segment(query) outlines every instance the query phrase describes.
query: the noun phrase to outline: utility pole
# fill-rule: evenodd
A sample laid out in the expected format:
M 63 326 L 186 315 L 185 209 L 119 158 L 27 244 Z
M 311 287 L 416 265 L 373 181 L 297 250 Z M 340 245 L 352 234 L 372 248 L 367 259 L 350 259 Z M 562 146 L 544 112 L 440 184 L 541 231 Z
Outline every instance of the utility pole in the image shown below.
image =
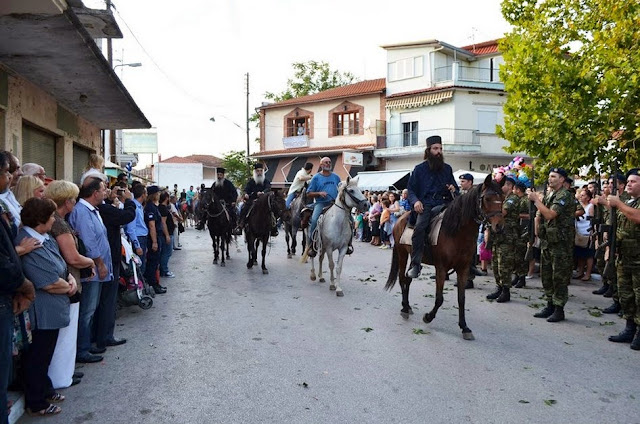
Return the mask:
M 116 144 L 115 129 L 109 129 L 109 151 L 110 155 L 109 160 L 114 163 L 116 162 Z M 112 44 L 112 40 L 109 36 L 107 39 L 107 57 L 110 68 L 113 69 L 113 59 Z M 111 0 L 106 0 L 106 6 L 108 11 L 111 12 L 111 7 L 112 5 Z
M 246 142 L 247 162 L 247 166 L 249 170 L 249 174 L 251 174 L 250 159 L 250 134 L 249 127 L 250 123 L 249 106 L 249 74 L 247 71 L 246 76 Z

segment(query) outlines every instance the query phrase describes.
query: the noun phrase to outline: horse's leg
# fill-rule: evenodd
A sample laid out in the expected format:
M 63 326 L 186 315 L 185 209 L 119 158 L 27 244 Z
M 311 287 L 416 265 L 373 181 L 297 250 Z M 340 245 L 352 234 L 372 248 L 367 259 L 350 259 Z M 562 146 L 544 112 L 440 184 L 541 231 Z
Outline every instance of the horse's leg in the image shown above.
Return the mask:
M 330 250 L 325 252 L 330 275 L 330 290 L 336 290 L 335 278 L 334 273 L 335 264 L 333 260 L 333 251 Z
M 248 256 L 247 268 L 250 269 L 253 267 L 253 255 L 254 243 L 252 235 L 246 234 L 245 241 L 247 246 Z
M 291 230 L 290 229 L 290 225 L 285 223 L 284 225 L 285 233 L 285 237 L 287 248 L 287 258 L 291 260 L 292 254 L 290 239 L 290 234 Z
M 212 245 L 214 257 L 213 260 L 213 264 L 217 264 L 218 257 L 217 250 L 216 236 L 212 236 Z
M 439 266 L 436 270 L 436 295 L 435 304 L 432 310 L 424 315 L 423 320 L 426 323 L 430 323 L 434 319 L 436 315 L 438 310 L 443 302 L 443 288 L 445 280 L 447 273 L 447 269 Z
M 319 282 L 322 283 L 326 281 L 322 275 L 323 273 L 322 269 L 323 261 L 325 253 L 324 249 L 323 249 L 317 254 L 319 263 L 318 268 L 318 272 Z M 331 290 L 335 289 L 335 286 L 334 288 L 330 288 Z
M 459 319 L 459 327 L 461 328 L 462 332 L 463 339 L 468 340 L 474 340 L 475 338 L 473 334 L 471 329 L 469 329 L 466 323 L 465 316 L 465 288 L 466 282 L 468 278 L 469 266 L 465 266 L 467 267 L 456 269 L 458 281 L 457 288 L 458 299 Z
M 269 236 L 267 236 L 262 239 L 262 252 L 261 250 L 262 260 L 261 265 L 263 274 L 268 274 L 269 272 L 267 268 L 266 267 L 265 261 L 267 245 L 268 245 L 268 240 Z
M 221 267 L 225 267 L 226 266 L 225 261 L 225 248 L 226 238 L 224 234 L 219 236 L 219 240 L 220 256 L 221 261 L 220 263 Z
M 294 227 L 293 224 L 290 228 L 291 236 L 292 240 L 291 245 L 291 254 L 294 255 L 296 254 L 297 242 L 296 238 L 297 232 L 297 227 Z
M 344 248 L 338 251 L 338 258 L 337 263 L 335 269 L 336 293 L 337 296 L 342 296 L 344 295 L 343 291 L 341 287 L 341 275 L 343 260 L 346 254 L 347 248 L 348 247 L 344 247 Z M 333 259 L 331 254 L 329 257 L 330 265 L 333 264 Z
M 405 273 L 409 256 L 408 250 L 401 246 L 397 246 L 398 252 L 398 272 L 399 282 L 402 293 L 402 303 L 401 316 L 406 319 L 414 313 L 410 305 L 409 300 L 410 285 L 412 280 L 411 278 L 407 277 Z

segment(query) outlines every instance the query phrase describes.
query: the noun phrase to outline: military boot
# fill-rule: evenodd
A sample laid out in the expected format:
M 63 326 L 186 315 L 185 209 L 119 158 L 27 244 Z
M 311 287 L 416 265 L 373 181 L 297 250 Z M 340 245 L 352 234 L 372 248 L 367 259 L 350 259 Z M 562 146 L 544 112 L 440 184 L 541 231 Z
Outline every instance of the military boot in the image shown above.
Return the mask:
M 565 320 L 564 310 L 562 306 L 555 306 L 555 309 L 552 315 L 548 318 L 547 317 L 547 322 L 559 322 Z
M 547 305 L 544 309 L 537 313 L 533 315 L 534 317 L 539 318 L 547 318 L 551 316 L 554 312 L 554 305 L 549 301 Z
M 517 288 L 524 288 L 526 284 L 526 280 L 524 275 L 518 278 L 517 283 L 512 287 Z
M 497 299 L 497 303 L 502 303 L 509 302 L 510 300 L 510 288 L 504 287 L 503 287 L 501 293 Z
M 592 291 L 592 293 L 598 295 L 602 295 L 606 293 L 609 289 L 609 283 L 607 283 L 605 282 L 599 289 Z
M 604 311 L 601 312 L 609 314 L 613 314 L 617 313 L 621 311 L 621 304 L 617 301 L 613 300 L 615 301 L 608 307 L 602 310 Z
M 637 330 L 637 326 L 633 319 L 627 319 L 625 328 L 617 335 L 607 337 L 609 341 L 617 343 L 630 343 L 635 340 L 634 336 Z
M 501 294 L 503 290 L 503 287 L 498 285 L 497 285 L 495 291 L 487 295 L 486 298 L 489 300 L 494 300 L 498 298 Z
M 511 281 L 510 287 L 515 287 L 515 286 L 519 280 L 519 278 L 516 274 L 513 279 Z
M 631 343 L 631 349 L 636 350 L 640 350 L 640 330 L 637 330 L 637 331 L 633 340 Z
M 613 286 L 614 285 L 610 284 L 606 292 L 602 295 L 607 298 L 612 298 L 613 296 Z
M 473 280 L 469 279 L 466 283 L 465 286 L 465 290 L 468 289 L 472 289 L 474 288 L 474 284 Z

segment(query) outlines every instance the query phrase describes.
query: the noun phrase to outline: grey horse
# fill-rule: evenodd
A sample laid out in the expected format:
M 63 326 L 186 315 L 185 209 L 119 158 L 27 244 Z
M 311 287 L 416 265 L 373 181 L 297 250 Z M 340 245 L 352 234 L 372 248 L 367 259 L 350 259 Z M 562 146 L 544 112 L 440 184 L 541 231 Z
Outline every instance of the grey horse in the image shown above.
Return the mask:
M 340 285 L 340 279 L 343 261 L 353 234 L 352 221 L 350 215 L 353 207 L 360 211 L 368 210 L 369 203 L 358 187 L 358 177 L 354 178 L 347 178 L 346 182 L 341 182 L 338 188 L 338 195 L 335 201 L 324 214 L 320 216 L 317 226 L 316 253 L 317 251 L 319 264 L 318 271 L 319 282 L 325 281 L 322 275 L 322 263 L 324 255 L 327 254 L 330 270 L 330 290 L 335 290 L 337 296 L 344 296 L 343 290 Z M 311 270 L 310 279 L 315 282 L 316 278 L 314 258 L 311 258 Z M 308 256 L 308 245 L 300 262 L 305 262 Z M 337 267 L 333 259 L 333 253 L 336 249 L 338 252 Z

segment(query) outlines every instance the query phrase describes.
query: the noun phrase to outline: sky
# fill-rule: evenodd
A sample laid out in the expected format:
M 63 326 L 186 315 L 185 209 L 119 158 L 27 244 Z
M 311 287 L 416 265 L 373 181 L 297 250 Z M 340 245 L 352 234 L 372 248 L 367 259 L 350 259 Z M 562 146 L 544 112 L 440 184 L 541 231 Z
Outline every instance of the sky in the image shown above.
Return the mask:
M 500 0 L 397 0 L 392 2 L 379 0 L 340 1 L 336 0 L 196 0 L 187 1 L 149 0 L 112 0 L 116 10 L 115 14 L 125 39 L 114 41 L 114 64 L 141 62 L 142 67 L 117 66 L 116 71 L 140 108 L 158 132 L 159 151 L 163 160 L 175 155 L 206 154 L 221 156 L 232 150 L 246 150 L 246 91 L 245 74 L 249 73 L 250 114 L 265 101 L 264 92 L 282 92 L 293 75 L 292 62 L 327 61 L 332 69 L 352 73 L 360 80 L 383 78 L 386 72 L 386 54 L 381 45 L 421 40 L 436 39 L 458 46 L 499 38 L 509 29 L 500 12 Z M 258 145 L 252 141 L 259 136 L 259 131 L 251 124 L 251 152 L 258 151 Z M 104 0 L 84 0 L 87 7 L 105 8 Z M 141 165 L 150 162 L 150 155 L 141 155 Z

